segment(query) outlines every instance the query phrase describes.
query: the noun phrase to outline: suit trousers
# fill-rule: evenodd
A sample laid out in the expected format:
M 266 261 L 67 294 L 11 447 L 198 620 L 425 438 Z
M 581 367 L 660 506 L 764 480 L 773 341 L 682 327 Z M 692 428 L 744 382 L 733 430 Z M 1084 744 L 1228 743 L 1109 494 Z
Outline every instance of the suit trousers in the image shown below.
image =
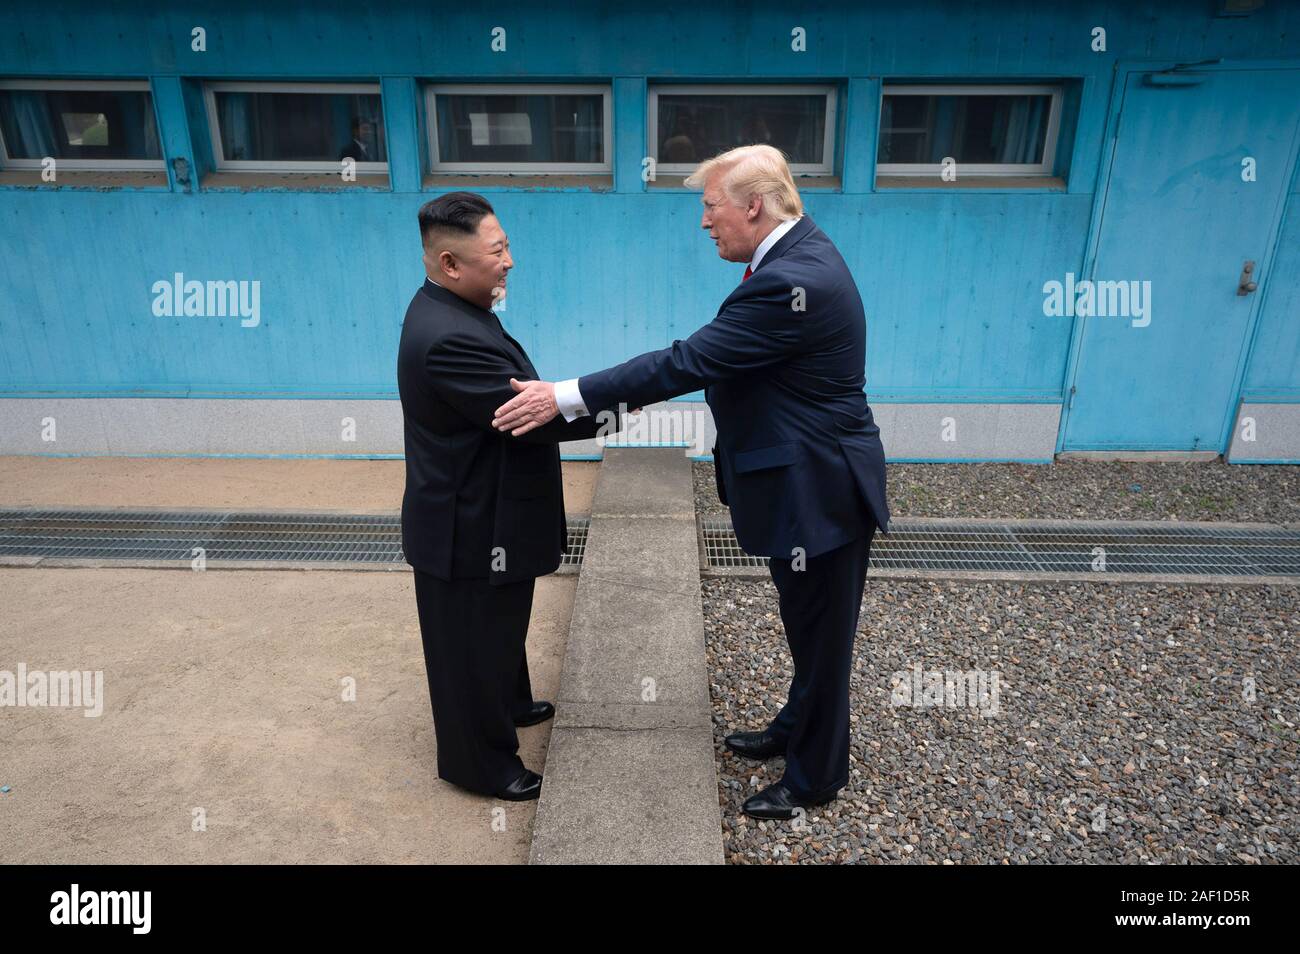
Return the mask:
M 457 579 L 446 581 L 415 569 L 415 591 L 435 728 L 439 777 L 451 783 L 482 794 L 495 794 L 526 770 L 517 754 L 518 742 L 513 717 L 525 713 L 533 704 L 525 647 L 535 581 L 531 579 L 495 586 L 486 579 Z
M 849 678 L 872 537 L 876 528 L 872 522 L 861 537 L 834 550 L 806 560 L 803 570 L 794 568 L 792 559 L 770 559 L 769 570 L 779 595 L 780 611 L 794 664 L 794 674 L 787 702 L 768 728 L 775 737 L 786 742 L 786 762 L 783 782 L 796 797 L 813 802 L 831 798 L 848 782 L 850 729 Z

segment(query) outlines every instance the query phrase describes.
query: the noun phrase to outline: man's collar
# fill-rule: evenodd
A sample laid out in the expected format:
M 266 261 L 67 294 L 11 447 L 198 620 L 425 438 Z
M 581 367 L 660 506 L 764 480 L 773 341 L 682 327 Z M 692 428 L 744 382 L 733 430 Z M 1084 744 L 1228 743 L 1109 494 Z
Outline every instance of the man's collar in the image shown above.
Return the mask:
M 750 264 L 751 271 L 756 271 L 764 257 L 782 237 L 801 221 L 801 217 L 781 222 L 766 236 L 756 249 Z
M 422 290 L 430 297 L 446 303 L 458 306 L 480 316 L 493 315 L 490 310 L 482 308 L 474 303 L 462 298 L 454 292 L 429 278 L 427 276 Z

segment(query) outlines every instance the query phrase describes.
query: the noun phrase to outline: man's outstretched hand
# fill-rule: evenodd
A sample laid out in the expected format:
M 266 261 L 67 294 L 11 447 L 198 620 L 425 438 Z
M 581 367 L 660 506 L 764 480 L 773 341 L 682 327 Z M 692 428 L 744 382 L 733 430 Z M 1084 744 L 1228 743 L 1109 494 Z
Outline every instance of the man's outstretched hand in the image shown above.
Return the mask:
M 559 412 L 555 397 L 555 387 L 553 383 L 542 381 L 519 381 L 511 377 L 510 385 L 518 394 L 496 410 L 492 424 L 497 430 L 506 431 L 517 437 L 545 424 L 557 416 Z

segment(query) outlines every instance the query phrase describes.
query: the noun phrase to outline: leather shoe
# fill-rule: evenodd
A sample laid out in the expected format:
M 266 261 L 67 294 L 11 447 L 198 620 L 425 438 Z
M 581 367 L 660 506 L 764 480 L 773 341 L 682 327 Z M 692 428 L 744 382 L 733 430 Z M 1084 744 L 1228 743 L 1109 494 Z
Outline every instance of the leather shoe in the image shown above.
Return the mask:
M 522 801 L 533 800 L 539 797 L 543 779 L 541 775 L 526 769 L 516 779 L 503 789 L 495 793 L 496 798 L 511 801 Z
M 734 733 L 726 737 L 725 744 L 731 750 L 747 758 L 758 760 L 764 760 L 779 755 L 784 755 L 786 750 L 786 741 L 776 738 L 768 729 L 757 732 L 744 732 Z
M 513 717 L 514 725 L 518 727 L 531 726 L 545 721 L 553 717 L 555 713 L 555 709 L 552 703 L 545 701 L 534 701 L 530 709 L 521 714 L 517 714 Z
M 806 801 L 795 797 L 783 782 L 776 782 L 747 799 L 742 806 L 742 811 L 749 816 L 764 819 L 791 819 L 796 808 L 808 808 L 832 802 L 833 797 L 816 801 Z

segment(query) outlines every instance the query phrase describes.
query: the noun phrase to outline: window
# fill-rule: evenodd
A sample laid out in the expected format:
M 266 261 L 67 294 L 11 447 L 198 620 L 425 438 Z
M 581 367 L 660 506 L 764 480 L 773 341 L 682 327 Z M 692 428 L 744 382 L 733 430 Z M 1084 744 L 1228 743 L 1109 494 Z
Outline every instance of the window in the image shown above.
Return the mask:
M 611 172 L 611 100 L 609 87 L 569 85 L 430 85 L 426 91 L 426 108 L 429 119 L 431 168 L 435 173 L 558 174 Z
M 1048 86 L 988 86 L 886 85 L 883 89 L 877 169 L 883 175 L 939 175 L 945 157 L 956 161 L 958 174 L 999 175 L 1052 175 L 1060 119 L 1061 87 Z
M 340 172 L 342 159 L 352 158 L 359 173 L 387 173 L 387 160 L 380 90 L 378 84 L 274 84 L 250 82 L 212 82 L 205 87 L 211 137 L 218 171 Z
M 113 81 L 91 82 L 25 80 L 0 82 L 0 159 L 10 168 L 40 168 L 45 157 L 53 157 L 63 169 L 156 170 L 165 168 L 148 83 L 143 81 Z
M 657 173 L 682 174 L 691 173 L 699 163 L 719 153 L 743 144 L 768 143 L 785 152 L 793 174 L 828 175 L 833 173 L 836 118 L 836 94 L 833 86 L 692 86 L 662 85 L 649 90 L 649 140 L 655 152 Z

